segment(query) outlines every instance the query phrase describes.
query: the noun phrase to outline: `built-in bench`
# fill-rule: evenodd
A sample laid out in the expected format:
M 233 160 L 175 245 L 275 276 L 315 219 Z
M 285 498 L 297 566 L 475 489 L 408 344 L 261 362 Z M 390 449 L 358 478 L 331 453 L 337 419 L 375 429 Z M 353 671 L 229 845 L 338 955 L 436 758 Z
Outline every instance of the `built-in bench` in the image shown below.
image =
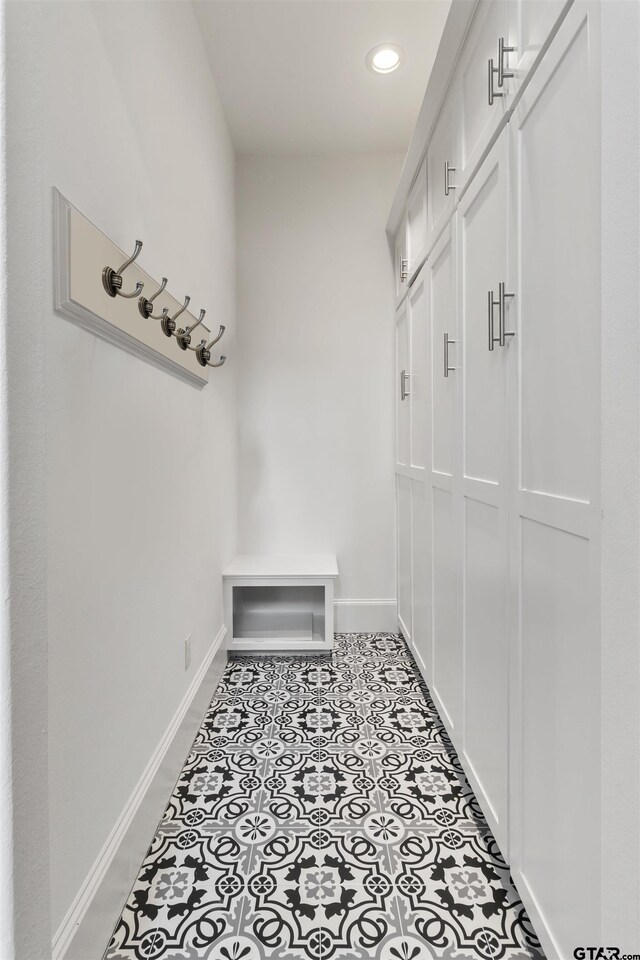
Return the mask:
M 229 633 L 228 650 L 238 652 L 326 652 L 331 650 L 333 643 L 333 610 L 334 582 L 339 573 L 335 555 L 240 555 L 223 571 L 225 619 Z

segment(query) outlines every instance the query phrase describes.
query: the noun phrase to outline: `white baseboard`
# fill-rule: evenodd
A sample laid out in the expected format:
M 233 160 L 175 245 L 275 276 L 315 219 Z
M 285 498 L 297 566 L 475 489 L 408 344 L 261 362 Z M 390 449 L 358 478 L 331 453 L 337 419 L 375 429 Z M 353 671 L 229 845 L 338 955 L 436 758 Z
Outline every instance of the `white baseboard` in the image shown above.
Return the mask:
M 185 759 L 226 663 L 226 629 L 223 625 L 197 671 L 177 710 L 53 939 L 52 946 L 52 960 L 100 960 L 133 884 Z
M 397 617 L 397 603 L 395 599 L 374 600 L 370 599 L 339 599 L 334 601 L 334 628 L 336 633 L 396 633 L 398 624 Z

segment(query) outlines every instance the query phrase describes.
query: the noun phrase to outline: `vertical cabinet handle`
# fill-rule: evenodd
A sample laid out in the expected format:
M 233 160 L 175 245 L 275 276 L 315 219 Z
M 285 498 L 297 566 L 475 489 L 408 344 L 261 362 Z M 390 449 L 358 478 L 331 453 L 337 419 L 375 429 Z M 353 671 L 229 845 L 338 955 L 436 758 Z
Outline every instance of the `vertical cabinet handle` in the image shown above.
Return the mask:
M 514 73 L 505 71 L 506 64 L 505 60 L 508 54 L 515 51 L 516 48 L 512 46 L 506 46 L 505 43 L 504 37 L 499 37 L 498 42 L 498 86 L 502 89 L 505 79 L 514 77 Z
M 515 294 L 506 292 L 506 286 L 504 282 L 499 282 L 498 299 L 494 299 L 492 290 L 488 291 L 487 303 L 488 315 L 488 347 L 489 351 L 493 351 L 496 343 L 503 347 L 506 345 L 506 338 L 511 337 L 515 335 L 515 330 L 510 332 L 505 330 L 506 318 L 506 299 L 512 298 Z M 494 336 L 494 308 L 498 306 L 498 336 Z
M 499 72 L 499 68 L 495 67 L 493 58 L 488 60 L 488 104 L 493 107 L 494 98 L 503 97 L 503 93 L 495 90 L 493 81 L 494 79 L 494 75 Z
M 448 378 L 450 372 L 456 371 L 456 367 L 449 366 L 449 345 L 458 342 L 454 339 L 449 338 L 448 332 L 445 332 L 443 336 L 443 361 L 444 359 L 443 368 L 443 374 L 445 378 Z
M 494 307 L 499 304 L 499 300 L 494 299 L 493 290 L 489 290 L 487 299 L 488 317 L 488 350 L 493 352 L 495 343 L 500 343 L 500 338 L 494 336 Z
M 456 189 L 456 185 L 452 184 L 450 181 L 450 172 L 456 172 L 456 168 L 450 165 L 448 161 L 445 161 L 444 168 L 444 190 L 445 196 L 449 196 L 450 191 Z
M 506 285 L 502 281 L 499 285 L 499 294 L 498 298 L 499 308 L 499 340 L 500 346 L 504 347 L 506 343 L 506 338 L 515 336 L 515 331 L 508 332 L 505 330 L 506 318 L 506 299 L 515 297 L 513 293 L 506 293 Z
M 400 375 L 400 398 L 402 402 L 409 397 L 409 392 L 406 388 L 406 383 L 409 379 L 409 376 L 403 368 Z
M 400 261 L 400 280 L 402 284 L 407 280 L 408 274 L 408 268 L 409 262 L 407 258 L 402 258 Z

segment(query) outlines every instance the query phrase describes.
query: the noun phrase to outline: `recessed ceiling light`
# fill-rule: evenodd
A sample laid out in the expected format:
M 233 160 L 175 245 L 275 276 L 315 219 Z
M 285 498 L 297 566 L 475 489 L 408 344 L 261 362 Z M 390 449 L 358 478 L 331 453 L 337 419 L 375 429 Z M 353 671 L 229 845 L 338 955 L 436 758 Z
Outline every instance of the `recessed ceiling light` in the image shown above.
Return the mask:
M 366 58 L 366 65 L 374 72 L 386 74 L 395 71 L 399 66 L 403 56 L 403 52 L 401 48 L 394 44 L 382 44 L 372 49 L 368 54 Z

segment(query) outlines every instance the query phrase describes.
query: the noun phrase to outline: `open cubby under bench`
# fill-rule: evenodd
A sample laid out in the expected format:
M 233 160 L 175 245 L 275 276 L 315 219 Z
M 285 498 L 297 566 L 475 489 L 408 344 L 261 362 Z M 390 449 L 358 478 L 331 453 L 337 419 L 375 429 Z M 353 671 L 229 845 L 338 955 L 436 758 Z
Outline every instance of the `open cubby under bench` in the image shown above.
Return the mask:
M 225 619 L 229 633 L 228 650 L 235 652 L 326 652 L 331 650 L 333 643 L 333 608 L 334 582 L 338 575 L 336 556 L 329 555 L 240 555 L 223 571 Z

